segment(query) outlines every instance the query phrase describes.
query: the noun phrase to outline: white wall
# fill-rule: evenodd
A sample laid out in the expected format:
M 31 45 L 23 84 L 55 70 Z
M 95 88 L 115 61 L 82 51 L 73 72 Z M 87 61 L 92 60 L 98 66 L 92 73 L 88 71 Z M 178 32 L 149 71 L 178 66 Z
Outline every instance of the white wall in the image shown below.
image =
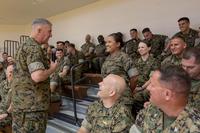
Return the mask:
M 53 34 L 53 38 L 49 42 L 54 45 L 57 40 L 68 40 L 80 46 L 84 41 L 85 34 L 90 33 L 96 41 L 96 37 L 100 34 L 107 35 L 113 32 L 120 31 L 125 34 L 125 40 L 129 39 L 129 29 L 136 28 L 140 31 L 140 35 L 143 28 L 150 27 L 153 33 L 157 33 L 164 34 L 171 36 L 180 29 L 178 29 L 177 21 L 180 17 L 185 16 L 189 17 L 191 21 L 191 27 L 197 29 L 200 25 L 200 19 L 199 10 L 200 0 L 138 0 L 101 0 L 97 2 L 77 9 L 49 18 L 54 24 Z
M 4 40 L 9 40 L 20 41 L 20 35 L 23 35 L 27 33 L 26 31 L 25 33 L 25 26 L 13 25 L 0 25 L 0 54 L 3 52 Z
M 50 40 L 50 44 L 55 44 L 57 40 L 68 40 L 80 46 L 80 45 L 84 43 L 84 38 L 87 33 L 91 34 L 93 38 L 94 42 L 96 42 L 96 37 L 100 34 L 106 36 L 110 33 L 120 31 L 125 34 L 125 40 L 129 39 L 129 30 L 132 28 L 137 28 L 141 34 L 141 30 L 146 27 L 150 27 L 153 33 L 157 33 L 164 34 L 171 36 L 180 29 L 178 29 L 177 21 L 180 17 L 184 16 L 188 16 L 191 21 L 191 27 L 197 29 L 200 25 L 200 15 L 198 14 L 199 10 L 200 0 L 136 0 L 101 0 L 97 2 L 68 12 L 66 12 L 49 18 L 53 24 L 53 36 Z M 7 39 L 18 40 L 20 35 L 30 33 L 30 24 L 24 26 L 12 25 L 13 26 L 5 25 L 0 25 L 0 49 L 3 45 L 3 41 Z

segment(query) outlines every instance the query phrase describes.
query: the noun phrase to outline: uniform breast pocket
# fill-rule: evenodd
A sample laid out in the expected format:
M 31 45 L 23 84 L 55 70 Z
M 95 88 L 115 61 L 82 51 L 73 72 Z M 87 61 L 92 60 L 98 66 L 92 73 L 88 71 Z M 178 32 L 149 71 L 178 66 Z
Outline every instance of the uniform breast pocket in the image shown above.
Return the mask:
M 112 119 L 110 117 L 106 116 L 99 118 L 97 118 L 97 121 L 93 124 L 95 124 L 94 128 L 96 129 L 94 130 L 100 133 L 111 133 L 112 123 Z

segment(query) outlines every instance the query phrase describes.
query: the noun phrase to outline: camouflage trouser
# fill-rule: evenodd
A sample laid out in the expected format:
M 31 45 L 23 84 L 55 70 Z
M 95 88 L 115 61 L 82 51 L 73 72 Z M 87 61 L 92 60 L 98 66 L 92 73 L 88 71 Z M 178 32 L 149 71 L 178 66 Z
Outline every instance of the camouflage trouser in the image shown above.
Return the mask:
M 47 111 L 42 112 L 42 111 L 40 112 L 13 112 L 12 117 L 13 118 L 12 123 L 12 133 L 45 133 L 46 129 L 47 119 L 47 115 L 48 117 Z

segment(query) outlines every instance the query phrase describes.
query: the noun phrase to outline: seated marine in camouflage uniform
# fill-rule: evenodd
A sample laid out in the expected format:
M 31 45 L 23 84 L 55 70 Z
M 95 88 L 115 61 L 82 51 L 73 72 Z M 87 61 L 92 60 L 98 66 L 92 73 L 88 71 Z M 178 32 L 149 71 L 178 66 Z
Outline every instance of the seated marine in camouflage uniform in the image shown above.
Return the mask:
M 191 85 L 191 82 L 188 74 L 181 67 L 177 66 L 169 66 L 165 68 L 155 71 L 152 76 L 151 81 L 147 88 L 150 92 L 150 100 L 151 104 L 149 105 L 137 115 L 136 121 L 134 126 L 130 129 L 130 133 L 135 133 L 135 130 L 138 130 L 143 133 L 149 132 L 158 133 L 175 133 L 173 132 L 182 133 L 196 133 L 200 131 L 200 111 L 187 104 Z
M 94 54 L 95 44 L 91 43 L 90 39 L 91 41 L 91 37 L 88 33 L 85 38 L 85 42 L 87 43 L 84 43 L 81 47 L 81 51 L 84 55 L 86 60 L 92 61 L 92 60 L 94 56 Z M 88 72 L 89 70 L 89 63 L 84 65 L 83 66 L 83 72 Z
M 110 74 L 115 74 L 120 76 L 123 77 L 130 86 L 131 89 L 130 89 L 126 89 L 121 99 L 124 104 L 128 105 L 128 106 L 132 104 L 132 95 L 131 88 L 133 90 L 134 90 L 136 86 L 136 81 L 138 73 L 137 69 L 134 66 L 134 64 L 132 60 L 128 55 L 121 51 L 120 50 L 120 49 L 123 44 L 121 36 L 120 36 L 116 33 L 112 33 L 107 37 L 106 50 L 109 54 L 103 64 L 101 71 L 102 76 L 105 77 Z
M 196 37 L 197 39 L 198 37 L 198 32 L 195 30 L 190 28 L 190 21 L 188 17 L 183 17 L 179 19 L 178 22 L 179 27 L 180 31 L 180 32 L 177 33 L 173 36 L 179 36 L 183 37 L 187 45 L 187 47 L 194 47 Z
M 67 50 L 68 56 L 67 56 L 70 62 L 70 67 L 71 67 L 77 64 L 84 62 L 85 58 L 82 52 L 77 50 L 75 47 L 76 46 L 72 43 L 68 43 L 70 44 L 67 44 Z M 75 80 L 77 80 L 81 78 L 82 74 L 82 72 L 83 66 L 81 65 L 82 66 L 78 66 L 75 70 Z
M 8 54 L 7 52 L 3 52 L 2 54 L 3 64 L 3 68 L 6 69 L 8 65 L 8 60 L 7 62 Z
M 13 73 L 13 65 L 9 65 L 6 70 L 6 75 L 7 79 L 1 82 L 0 85 L 0 99 L 1 97 L 0 104 L 0 131 L 4 129 L 6 126 L 11 125 L 12 118 L 11 117 L 8 113 L 10 111 L 9 108 L 11 105 L 11 90 L 10 83 L 12 79 Z
M 164 58 L 160 55 L 164 52 L 164 50 L 167 45 L 169 40 L 168 36 L 165 35 L 153 34 L 149 28 L 144 28 L 142 31 L 144 38 L 145 38 L 144 41 L 149 41 L 147 42 L 151 44 L 151 54 L 153 54 L 154 58 L 156 58 L 160 61 L 164 60 L 162 59 Z
M 137 82 L 137 86 L 136 90 L 139 90 L 134 94 L 133 99 L 133 107 L 132 112 L 135 118 L 137 114 L 138 111 L 142 109 L 145 102 L 149 101 L 149 92 L 145 89 L 145 85 L 144 85 L 149 79 L 152 72 L 160 67 L 160 63 L 151 55 L 150 55 L 149 51 L 151 50 L 151 44 L 145 41 L 141 41 L 139 44 L 138 48 L 138 52 L 139 52 L 141 56 L 135 63 L 135 65 L 137 69 L 139 72 L 138 80 Z M 137 89 L 138 88 L 140 89 Z
M 137 84 L 138 87 L 142 87 L 146 81 L 148 81 L 150 77 L 150 73 L 156 69 L 158 69 L 160 67 L 160 63 L 151 55 L 150 54 L 151 47 L 150 43 L 143 41 L 141 42 L 140 42 L 138 47 L 138 51 L 141 57 L 135 62 L 135 65 L 139 73 L 138 77 Z
M 51 75 L 50 80 L 50 86 L 52 97 L 51 97 L 53 101 L 56 100 L 56 92 L 60 92 L 61 90 L 61 85 L 65 83 L 65 84 L 69 84 L 70 82 L 70 77 L 66 75 L 70 74 L 69 73 L 70 67 L 70 63 L 69 59 L 65 56 L 64 57 L 64 53 L 63 49 L 57 49 L 56 52 L 56 58 L 57 56 L 56 62 L 58 63 L 58 67 L 57 67 L 55 72 Z M 55 89 L 58 87 L 58 90 Z
M 137 51 L 139 42 L 141 41 L 139 37 L 138 38 L 138 34 L 137 29 L 131 29 L 130 32 L 131 39 L 126 42 L 124 48 L 124 52 L 128 54 L 134 61 L 139 57 L 139 55 Z
M 94 53 L 95 45 L 96 44 L 91 43 L 91 37 L 88 33 L 85 38 L 85 42 L 87 43 L 84 43 L 81 47 L 81 51 L 84 55 L 86 58 L 87 59 L 92 59 Z
M 117 75 L 111 74 L 110 74 L 104 78 L 102 82 L 99 83 L 99 91 L 97 95 L 100 97 L 100 100 L 93 103 L 93 104 L 89 105 L 89 107 L 87 111 L 86 116 L 82 123 L 81 127 L 78 132 L 79 133 L 128 133 L 131 125 L 132 125 L 133 121 L 133 119 L 129 110 L 128 108 L 119 102 L 119 98 L 121 97 L 123 92 L 127 89 L 125 80 L 121 77 Z
M 161 63 L 161 67 L 168 65 L 179 65 L 181 64 L 181 60 L 183 52 L 187 45 L 184 41 L 182 37 L 176 36 L 174 37 L 170 40 L 169 47 L 172 54 L 164 59 Z
M 188 97 L 188 102 L 199 110 L 200 110 L 200 105 L 199 107 L 200 99 L 200 48 L 187 48 L 184 52 L 182 58 L 181 65 L 182 63 L 182 68 L 186 71 L 187 71 L 191 79 L 192 86 L 190 90 L 189 99 Z
M 99 35 L 97 39 L 98 39 L 99 44 L 95 46 L 94 55 L 94 57 L 92 61 L 93 64 L 92 64 L 94 68 L 94 72 L 96 73 L 100 73 L 101 72 L 101 68 L 103 63 L 104 62 L 107 55 L 106 50 L 105 41 L 103 36 L 101 35 Z
M 6 79 L 6 75 L 3 67 L 3 62 L 0 62 L 0 83 L 4 80 Z
M 194 47 L 196 47 L 200 48 L 200 28 L 199 26 L 198 34 L 198 38 L 195 39 L 195 42 Z

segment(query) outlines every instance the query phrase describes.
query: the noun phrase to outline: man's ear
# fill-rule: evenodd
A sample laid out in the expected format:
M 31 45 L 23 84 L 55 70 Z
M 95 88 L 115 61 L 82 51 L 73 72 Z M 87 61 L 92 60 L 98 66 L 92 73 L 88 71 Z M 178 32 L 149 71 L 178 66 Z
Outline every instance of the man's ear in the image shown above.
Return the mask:
M 112 88 L 111 88 L 109 92 L 109 96 L 114 96 L 116 94 L 116 90 Z
M 164 91 L 165 100 L 168 101 L 173 97 L 173 92 L 171 90 L 167 89 Z

